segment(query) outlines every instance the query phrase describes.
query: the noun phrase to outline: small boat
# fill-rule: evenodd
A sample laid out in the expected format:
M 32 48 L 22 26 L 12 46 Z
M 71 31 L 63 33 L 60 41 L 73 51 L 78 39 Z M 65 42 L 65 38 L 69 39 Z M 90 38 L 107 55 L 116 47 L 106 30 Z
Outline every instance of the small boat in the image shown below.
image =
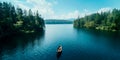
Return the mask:
M 59 46 L 57 50 L 57 53 L 61 53 L 62 51 L 62 46 Z
M 58 59 L 61 55 L 62 53 L 62 46 L 59 46 L 57 49 L 57 55 L 56 55 Z

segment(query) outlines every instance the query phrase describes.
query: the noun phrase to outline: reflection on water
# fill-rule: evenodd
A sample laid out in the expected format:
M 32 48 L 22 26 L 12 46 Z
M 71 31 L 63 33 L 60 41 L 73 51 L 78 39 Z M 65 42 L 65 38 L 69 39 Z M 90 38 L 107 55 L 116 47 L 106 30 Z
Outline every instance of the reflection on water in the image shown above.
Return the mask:
M 74 29 L 78 32 L 75 33 L 79 34 L 76 36 L 81 36 L 79 35 L 83 33 L 83 32 L 89 36 L 89 37 L 93 37 L 92 41 L 93 40 L 99 42 L 103 42 L 101 43 L 105 42 L 105 44 L 109 44 L 110 46 L 110 47 L 119 49 L 120 51 L 120 46 L 119 48 L 120 44 L 120 38 L 119 40 L 120 36 L 120 32 L 104 31 L 97 30 L 83 29 Z
M 54 25 L 50 24 L 52 25 L 46 25 L 46 29 L 44 34 L 44 32 L 39 34 L 35 33 L 36 34 L 27 35 L 21 34 L 23 35 L 17 36 L 18 35 L 12 36 L 14 37 L 9 36 L 0 40 L 0 60 L 120 60 L 120 32 L 116 32 L 102 31 L 97 30 L 79 29 L 74 29 L 72 24 L 58 24 Z M 56 50 L 59 45 L 61 45 L 63 46 L 62 53 L 56 53 Z
M 39 32 L 32 34 L 18 34 L 20 35 L 16 34 L 13 36 L 7 36 L 0 39 L 0 57 L 1 59 L 4 58 L 4 55 L 6 59 L 8 54 L 9 55 L 16 54 L 17 51 L 19 55 L 19 52 L 23 54 L 24 54 L 26 47 L 27 49 L 29 45 L 30 48 L 29 49 L 34 47 L 34 45 L 39 44 L 41 43 L 43 39 L 42 39 L 44 36 L 44 32 L 42 29 L 41 32 Z
M 62 53 L 63 52 L 57 52 L 56 55 L 57 59 L 59 59 L 61 57 Z

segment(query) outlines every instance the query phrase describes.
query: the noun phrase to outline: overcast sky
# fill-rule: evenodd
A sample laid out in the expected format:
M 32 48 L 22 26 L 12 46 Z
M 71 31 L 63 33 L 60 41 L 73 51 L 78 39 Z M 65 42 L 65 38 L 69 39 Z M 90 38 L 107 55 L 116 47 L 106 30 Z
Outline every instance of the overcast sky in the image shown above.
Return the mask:
M 107 11 L 112 9 L 115 8 L 119 9 L 120 7 L 120 0 L 0 0 L 1 2 L 5 1 L 6 2 L 10 2 L 17 7 L 19 7 L 23 9 L 30 10 L 28 9 L 32 9 L 32 11 L 34 11 L 38 10 L 40 14 L 41 14 L 43 18 L 48 19 L 64 19 L 77 18 L 78 16 L 82 17 L 88 14 L 94 13 L 96 12 Z

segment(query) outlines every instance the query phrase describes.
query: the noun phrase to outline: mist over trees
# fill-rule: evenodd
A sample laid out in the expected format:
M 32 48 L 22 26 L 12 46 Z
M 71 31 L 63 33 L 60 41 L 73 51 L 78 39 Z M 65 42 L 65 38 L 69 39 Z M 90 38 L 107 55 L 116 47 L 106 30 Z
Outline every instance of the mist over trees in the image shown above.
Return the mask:
M 102 30 L 115 31 L 120 31 L 120 10 L 118 9 L 113 9 L 112 11 L 97 13 L 95 13 L 81 18 L 77 18 L 74 22 L 74 27 L 77 28 L 84 28 L 97 29 Z
M 15 8 L 11 3 L 3 2 L 1 3 L 0 1 L 0 37 L 2 35 L 11 34 L 19 32 L 26 33 L 33 33 L 42 29 L 44 29 L 45 26 L 44 21 L 44 20 L 38 12 L 37 10 L 34 14 L 31 10 L 31 8 L 29 11 L 25 10 L 23 10 L 20 8 Z

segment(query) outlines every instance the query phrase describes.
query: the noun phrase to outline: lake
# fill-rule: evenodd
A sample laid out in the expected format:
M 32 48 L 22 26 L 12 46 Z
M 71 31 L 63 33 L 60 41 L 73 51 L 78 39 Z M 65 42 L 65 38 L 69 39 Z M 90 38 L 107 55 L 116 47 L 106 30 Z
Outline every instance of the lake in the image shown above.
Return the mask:
M 120 60 L 120 33 L 118 32 L 100 31 L 96 30 L 80 29 L 75 29 L 72 24 L 48 24 L 50 25 L 46 25 L 46 27 L 45 31 L 42 32 L 34 35 L 30 35 L 26 36 L 27 35 L 16 36 L 16 35 L 13 37 L 7 36 L 9 37 L 3 38 L 0 42 L 0 60 Z M 58 57 L 56 53 L 57 47 L 60 45 L 62 45 L 63 49 L 62 54 L 59 56 Z

